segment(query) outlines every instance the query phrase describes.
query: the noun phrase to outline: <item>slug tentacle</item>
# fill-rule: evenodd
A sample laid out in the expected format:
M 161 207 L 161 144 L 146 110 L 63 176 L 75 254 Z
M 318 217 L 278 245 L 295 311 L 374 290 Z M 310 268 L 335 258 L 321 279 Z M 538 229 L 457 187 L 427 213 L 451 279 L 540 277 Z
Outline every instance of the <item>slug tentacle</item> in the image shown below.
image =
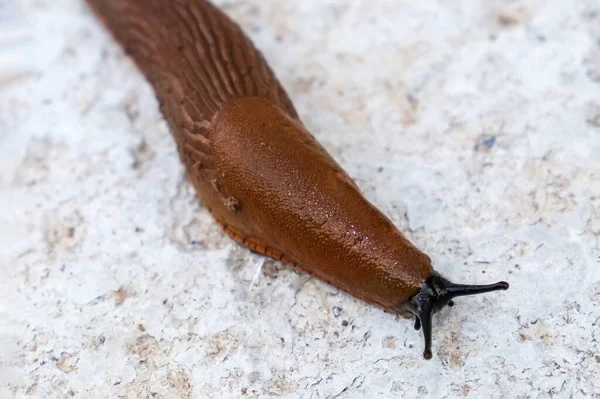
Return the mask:
M 509 286 L 508 282 L 501 281 L 493 284 L 485 285 L 465 285 L 452 283 L 435 271 L 421 287 L 420 291 L 409 300 L 409 306 L 410 310 L 415 316 L 415 329 L 418 330 L 423 327 L 425 346 L 423 355 L 425 359 L 431 359 L 432 355 L 431 348 L 431 339 L 432 335 L 431 326 L 432 315 L 437 312 L 447 305 L 451 307 L 454 306 L 453 298 L 457 297 L 484 293 L 501 290 L 507 290 Z

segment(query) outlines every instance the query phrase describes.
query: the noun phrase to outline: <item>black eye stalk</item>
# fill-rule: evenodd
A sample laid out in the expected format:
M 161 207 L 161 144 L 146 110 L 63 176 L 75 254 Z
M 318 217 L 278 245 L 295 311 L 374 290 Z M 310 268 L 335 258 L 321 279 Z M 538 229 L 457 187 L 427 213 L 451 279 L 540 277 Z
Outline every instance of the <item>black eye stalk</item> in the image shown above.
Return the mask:
M 437 312 L 447 305 L 451 307 L 454 306 L 453 298 L 461 296 L 465 296 L 479 294 L 501 290 L 508 290 L 509 284 L 503 281 L 488 285 L 469 285 L 455 284 L 443 277 L 438 273 L 434 272 L 430 278 L 422 285 L 421 290 L 410 299 L 409 304 L 411 311 L 415 316 L 415 330 L 423 329 L 425 343 L 424 358 L 428 360 L 432 358 L 431 346 L 432 340 L 432 316 Z

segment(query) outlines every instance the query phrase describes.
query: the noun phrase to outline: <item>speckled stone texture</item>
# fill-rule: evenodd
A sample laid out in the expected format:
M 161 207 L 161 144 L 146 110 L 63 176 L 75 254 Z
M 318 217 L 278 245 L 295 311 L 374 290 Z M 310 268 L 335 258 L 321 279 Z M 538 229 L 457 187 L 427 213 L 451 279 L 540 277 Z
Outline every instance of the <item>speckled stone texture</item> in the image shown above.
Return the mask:
M 247 31 L 278 74 L 310 130 L 358 182 L 362 189 L 416 244 L 432 257 L 437 269 L 457 282 L 484 283 L 505 279 L 511 283 L 510 291 L 457 300 L 457 306 L 435 316 L 434 359 L 422 360 L 422 338 L 409 320 L 385 313 L 305 275 L 246 251 L 227 238 L 195 199 L 149 85 L 80 0 L 4 0 L 0 8 L 0 397 L 75 398 L 248 398 L 272 396 L 313 398 L 400 397 L 545 398 L 600 397 L 600 3 L 596 0 L 424 0 L 302 0 L 233 0 L 216 2 Z

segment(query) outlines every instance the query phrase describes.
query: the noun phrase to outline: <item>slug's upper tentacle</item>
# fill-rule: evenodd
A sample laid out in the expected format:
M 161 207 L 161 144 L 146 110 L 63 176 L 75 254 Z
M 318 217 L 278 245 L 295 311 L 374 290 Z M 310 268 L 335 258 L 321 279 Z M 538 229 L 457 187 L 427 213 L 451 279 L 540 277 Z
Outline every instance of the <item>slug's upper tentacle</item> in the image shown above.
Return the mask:
M 409 300 L 409 309 L 415 316 L 415 329 L 419 330 L 422 325 L 425 343 L 424 354 L 424 359 L 431 359 L 432 355 L 431 350 L 431 342 L 432 338 L 431 323 L 433 314 L 437 312 L 447 305 L 454 306 L 453 298 L 463 296 L 485 293 L 500 290 L 508 290 L 509 284 L 503 281 L 487 285 L 465 285 L 452 283 L 435 271 L 426 281 L 422 286 L 420 291 Z

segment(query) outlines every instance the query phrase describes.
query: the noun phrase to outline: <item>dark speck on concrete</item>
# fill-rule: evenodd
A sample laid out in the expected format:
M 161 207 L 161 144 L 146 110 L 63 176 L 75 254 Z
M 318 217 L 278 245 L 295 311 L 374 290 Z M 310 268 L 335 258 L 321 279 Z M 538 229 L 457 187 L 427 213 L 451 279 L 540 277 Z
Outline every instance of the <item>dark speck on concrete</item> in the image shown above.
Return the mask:
M 474 151 L 488 151 L 495 145 L 496 141 L 496 136 L 490 136 L 484 138 L 477 143 L 474 147 Z

